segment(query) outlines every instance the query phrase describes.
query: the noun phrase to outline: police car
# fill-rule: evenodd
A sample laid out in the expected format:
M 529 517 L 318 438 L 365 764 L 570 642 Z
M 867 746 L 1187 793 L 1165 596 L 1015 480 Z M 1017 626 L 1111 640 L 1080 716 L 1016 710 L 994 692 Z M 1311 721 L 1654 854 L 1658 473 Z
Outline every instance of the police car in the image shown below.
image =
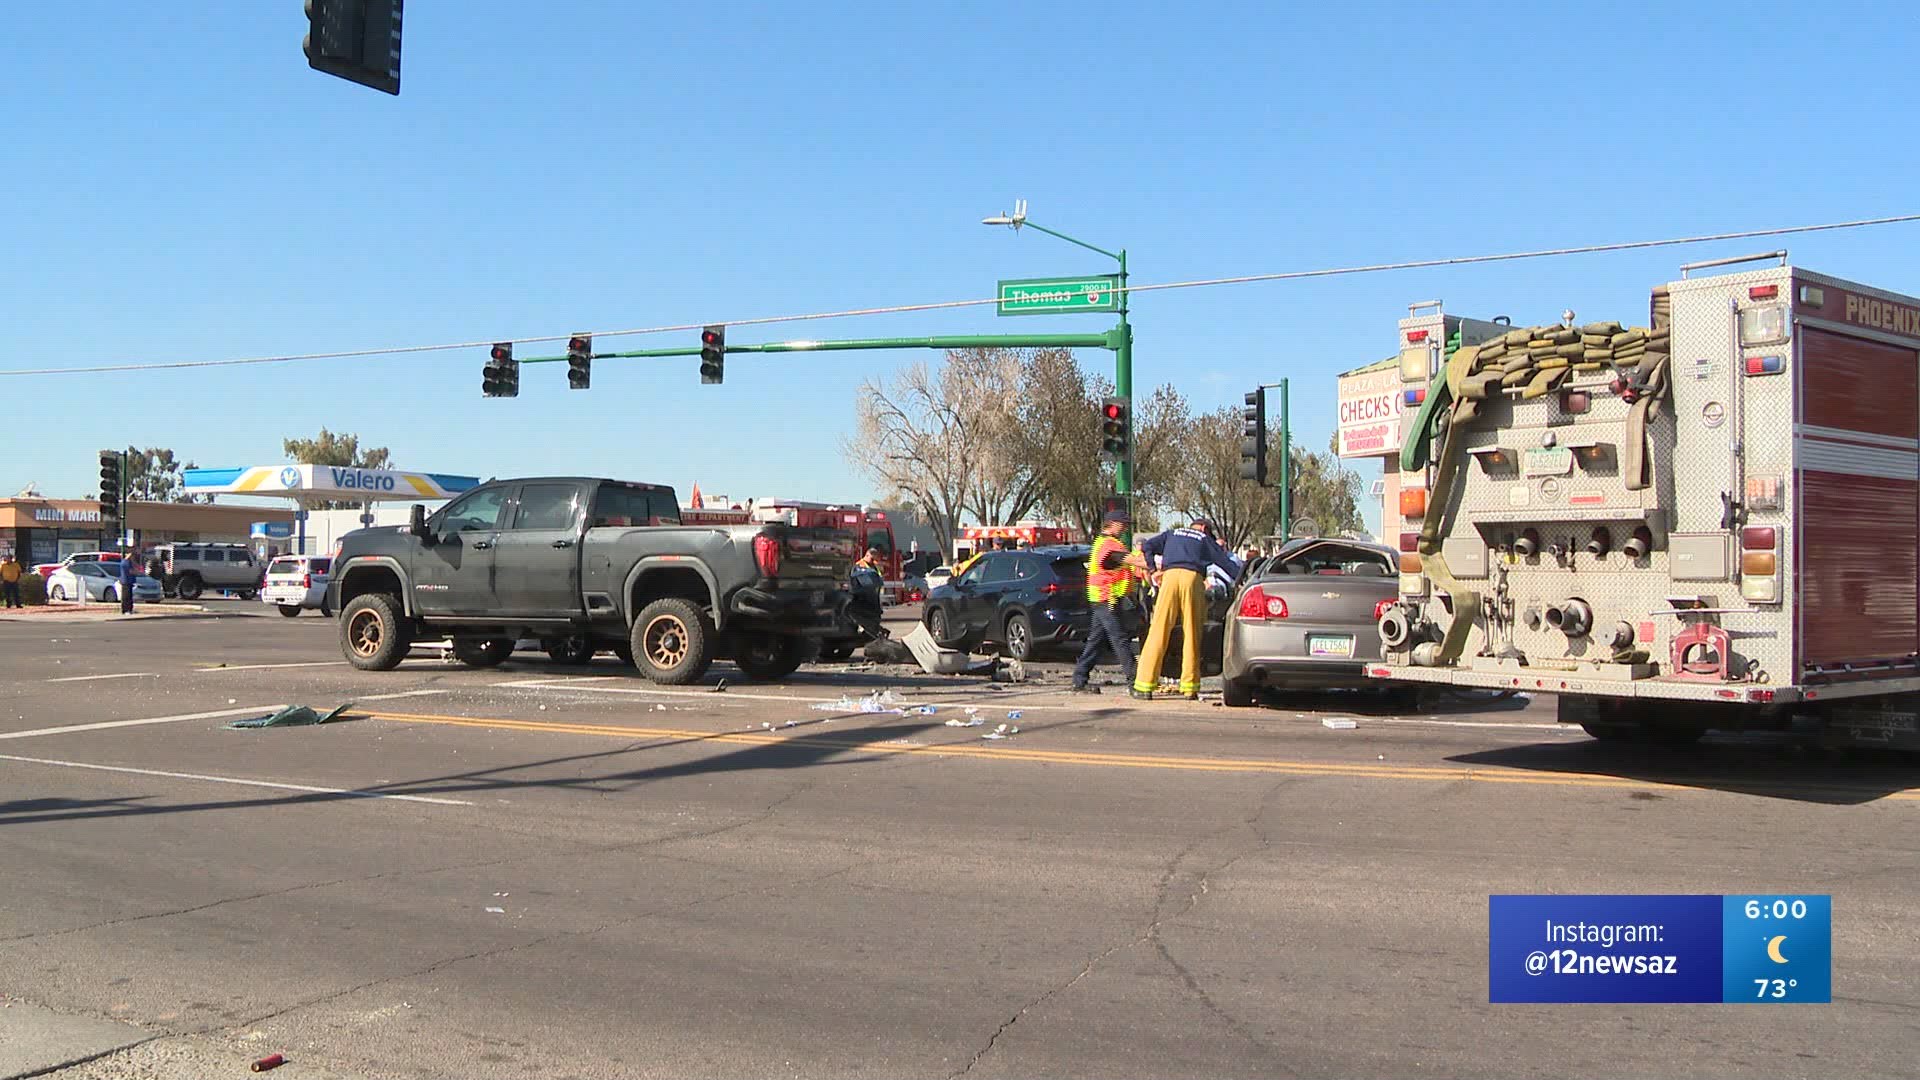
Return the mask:
M 305 609 L 316 609 L 326 616 L 331 615 L 326 598 L 331 560 L 328 556 L 288 555 L 274 558 L 267 570 L 261 600 L 276 607 L 284 617 L 296 617 Z

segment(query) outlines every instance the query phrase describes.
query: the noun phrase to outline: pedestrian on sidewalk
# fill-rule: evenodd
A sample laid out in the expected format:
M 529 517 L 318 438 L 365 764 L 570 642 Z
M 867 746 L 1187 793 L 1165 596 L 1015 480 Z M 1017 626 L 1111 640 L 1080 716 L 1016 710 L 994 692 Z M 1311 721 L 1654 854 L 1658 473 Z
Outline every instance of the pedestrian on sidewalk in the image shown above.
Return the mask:
M 22 569 L 12 553 L 8 552 L 0 562 L 0 597 L 4 597 L 4 606 L 9 609 L 22 607 L 20 582 L 22 577 Z
M 1126 564 L 1129 552 L 1121 537 L 1132 522 L 1126 510 L 1118 509 L 1105 514 L 1101 533 L 1095 538 L 1087 565 L 1087 597 L 1093 612 L 1089 635 L 1074 669 L 1071 693 L 1099 693 L 1098 688 L 1089 685 L 1090 675 L 1104 652 L 1110 649 L 1121 667 L 1126 682 L 1131 685 L 1136 677 L 1136 661 L 1132 638 L 1121 625 L 1119 609 L 1128 594 L 1133 572 Z
M 136 569 L 136 558 L 134 552 L 128 551 L 118 561 L 119 585 L 119 601 L 122 614 L 131 614 L 133 610 L 133 592 Z
M 1159 559 L 1160 589 L 1130 697 L 1149 701 L 1153 696 L 1174 625 L 1181 625 L 1183 646 L 1179 693 L 1188 700 L 1198 700 L 1201 675 L 1201 647 L 1204 636 L 1206 606 L 1205 573 L 1209 567 L 1217 567 L 1232 577 L 1239 571 L 1232 558 L 1213 536 L 1211 523 L 1200 517 L 1187 526 L 1149 538 L 1127 561 L 1145 571 Z

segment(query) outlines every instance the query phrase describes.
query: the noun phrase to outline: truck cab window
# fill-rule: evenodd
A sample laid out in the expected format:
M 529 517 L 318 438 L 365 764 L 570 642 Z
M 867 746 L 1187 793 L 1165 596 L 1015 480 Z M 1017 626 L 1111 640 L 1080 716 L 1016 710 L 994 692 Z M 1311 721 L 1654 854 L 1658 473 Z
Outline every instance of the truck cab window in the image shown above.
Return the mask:
M 512 527 L 515 530 L 566 530 L 572 528 L 575 518 L 576 486 L 571 484 L 547 484 L 529 483 L 522 486 Z
M 455 502 L 444 510 L 438 529 L 442 534 L 470 531 L 488 531 L 497 527 L 507 488 L 494 488 L 473 493 Z

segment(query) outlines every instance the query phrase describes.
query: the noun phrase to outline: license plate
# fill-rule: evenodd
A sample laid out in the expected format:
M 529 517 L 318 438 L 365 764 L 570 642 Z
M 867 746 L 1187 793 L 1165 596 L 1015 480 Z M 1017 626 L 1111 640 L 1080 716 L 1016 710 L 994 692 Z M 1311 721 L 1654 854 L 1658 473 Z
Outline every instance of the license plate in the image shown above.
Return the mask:
M 1308 649 L 1311 657 L 1352 658 L 1355 637 L 1343 635 L 1308 635 Z

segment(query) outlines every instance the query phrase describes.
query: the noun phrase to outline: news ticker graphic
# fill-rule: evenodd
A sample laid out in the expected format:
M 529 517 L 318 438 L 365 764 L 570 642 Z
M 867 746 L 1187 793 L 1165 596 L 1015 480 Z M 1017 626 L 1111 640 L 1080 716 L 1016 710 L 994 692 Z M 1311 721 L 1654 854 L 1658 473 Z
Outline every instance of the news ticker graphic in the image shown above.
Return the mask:
M 1827 1003 L 1831 994 L 1831 896 L 1755 895 L 1494 895 L 1489 898 L 1489 993 L 1491 1003 Z

